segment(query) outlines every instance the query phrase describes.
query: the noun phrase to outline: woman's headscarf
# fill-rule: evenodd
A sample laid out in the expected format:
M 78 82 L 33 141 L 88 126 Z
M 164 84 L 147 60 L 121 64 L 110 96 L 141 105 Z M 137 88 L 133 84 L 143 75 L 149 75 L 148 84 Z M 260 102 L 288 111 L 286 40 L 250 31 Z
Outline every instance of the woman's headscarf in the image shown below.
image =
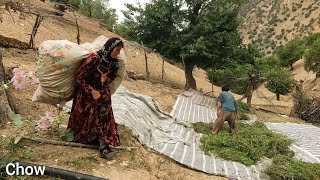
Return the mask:
M 104 46 L 99 52 L 99 54 L 102 60 L 106 62 L 111 59 L 112 59 L 111 54 L 114 48 L 118 46 L 122 46 L 123 47 L 124 45 L 121 39 L 117 37 L 115 37 L 108 39 L 108 40 L 104 45 Z

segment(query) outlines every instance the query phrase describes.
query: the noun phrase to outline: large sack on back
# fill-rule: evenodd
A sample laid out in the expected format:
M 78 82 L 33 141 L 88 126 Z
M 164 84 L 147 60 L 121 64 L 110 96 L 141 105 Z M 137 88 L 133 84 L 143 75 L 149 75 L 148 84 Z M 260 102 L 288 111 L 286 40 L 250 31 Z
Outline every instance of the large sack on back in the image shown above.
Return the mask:
M 91 43 L 87 43 L 79 45 L 75 43 L 71 42 L 67 40 L 51 40 L 45 41 L 39 46 L 37 68 L 36 73 L 38 78 L 40 82 L 38 87 L 32 98 L 32 101 L 41 102 L 54 105 L 58 104 L 62 102 L 71 100 L 74 92 L 75 84 L 75 74 L 77 70 L 80 66 L 84 59 L 88 57 L 91 53 L 94 53 L 101 49 L 105 43 L 109 39 L 104 36 L 100 36 Z M 120 85 L 124 77 L 125 71 L 125 67 L 126 61 L 124 52 L 122 50 L 117 58 L 119 62 L 119 69 L 117 73 L 117 78 L 109 84 L 112 95 Z

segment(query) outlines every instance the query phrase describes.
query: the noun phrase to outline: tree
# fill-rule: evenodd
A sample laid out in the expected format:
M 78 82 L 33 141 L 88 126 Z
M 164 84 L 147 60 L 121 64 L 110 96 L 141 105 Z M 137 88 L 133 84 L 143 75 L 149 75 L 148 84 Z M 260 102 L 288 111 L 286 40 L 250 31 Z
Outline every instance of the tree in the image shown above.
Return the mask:
M 69 1 L 71 6 L 71 7 L 77 10 L 79 10 L 80 9 L 82 0 L 71 0 Z
M 294 82 L 295 82 L 290 73 L 284 69 L 278 68 L 276 68 L 269 72 L 269 73 L 267 76 L 267 81 L 266 86 L 268 90 L 276 94 L 276 97 L 279 102 L 280 99 L 280 95 L 285 95 L 292 91 L 294 87 Z
M 305 46 L 307 47 L 311 47 L 309 46 L 313 45 L 314 42 L 318 39 L 320 39 L 320 33 L 318 32 L 319 33 L 314 33 L 304 38 Z
M 266 74 L 267 74 L 275 68 L 273 67 L 279 67 L 281 66 L 281 62 L 277 55 L 270 55 L 272 56 L 268 56 L 257 58 L 255 59 L 254 66 L 261 71 L 263 76 Z
M 316 77 L 319 78 L 320 76 L 320 38 L 318 38 L 310 47 L 310 48 L 307 52 L 305 56 L 305 65 L 304 65 L 307 71 L 314 71 L 312 72 L 316 73 Z
M 303 45 L 304 44 L 302 40 L 298 39 L 294 39 L 296 40 L 291 41 L 285 46 L 281 47 L 277 50 L 277 54 L 281 61 L 282 66 L 286 67 L 290 66 L 292 71 L 293 69 L 293 63 L 300 59 L 303 56 L 305 49 Z
M 163 55 L 178 62 L 182 62 L 185 66 L 186 85 L 186 89 L 196 89 L 196 83 L 192 73 L 194 66 L 201 67 L 206 69 L 211 68 L 225 68 L 236 63 L 242 64 L 249 63 L 253 63 L 253 57 L 247 47 L 242 45 L 242 41 L 237 31 L 239 24 L 237 17 L 239 8 L 242 2 L 231 0 L 169 0 L 165 1 L 161 0 L 154 0 L 148 4 L 147 3 L 145 8 L 137 7 L 130 5 L 126 5 L 129 10 L 124 13 L 127 20 L 117 28 L 127 36 L 127 38 L 135 40 L 139 42 L 141 41 L 147 46 L 156 50 Z
M 248 79 L 248 72 L 254 67 L 250 64 L 246 64 L 242 65 L 235 65 L 228 68 L 220 69 L 213 70 L 213 69 L 208 70 L 208 78 L 210 82 L 218 86 L 222 86 L 228 84 L 231 86 L 231 91 L 238 94 L 242 94 L 246 93 L 247 87 L 248 87 L 250 83 Z
M 60 5 L 63 9 L 64 10 L 68 8 L 66 7 L 70 7 L 76 10 L 78 10 L 83 14 L 89 17 L 95 18 L 100 20 L 108 26 L 109 30 L 113 31 L 117 21 L 116 10 L 111 8 L 109 8 L 109 0 L 54 0 L 59 3 L 60 3 Z

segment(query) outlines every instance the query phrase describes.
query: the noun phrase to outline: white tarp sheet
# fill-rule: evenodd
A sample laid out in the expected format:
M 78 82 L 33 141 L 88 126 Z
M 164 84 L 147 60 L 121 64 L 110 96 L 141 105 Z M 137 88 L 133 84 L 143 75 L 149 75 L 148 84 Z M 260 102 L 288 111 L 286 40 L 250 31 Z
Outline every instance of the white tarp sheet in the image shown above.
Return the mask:
M 200 149 L 200 141 L 201 135 L 193 131 L 193 129 L 187 127 L 188 123 L 184 123 L 180 120 L 164 113 L 160 111 L 159 107 L 155 101 L 151 97 L 132 93 L 128 91 L 122 86 L 120 87 L 112 97 L 112 104 L 115 116 L 116 122 L 124 125 L 132 130 L 134 135 L 138 137 L 139 141 L 143 144 L 159 152 L 168 156 L 178 162 L 191 168 L 211 174 L 235 178 L 240 180 L 255 179 L 260 179 L 260 173 L 258 170 L 260 165 L 247 167 L 242 164 L 236 162 L 226 161 L 222 159 L 206 155 Z M 71 107 L 71 102 L 68 102 L 65 107 L 65 110 L 70 111 Z M 216 117 L 212 108 L 211 111 L 205 110 L 204 111 L 211 113 L 212 117 Z M 193 108 L 198 108 L 197 104 L 193 104 Z M 196 102 L 207 102 L 203 98 L 202 101 L 196 101 Z M 204 106 L 200 103 L 199 106 Z

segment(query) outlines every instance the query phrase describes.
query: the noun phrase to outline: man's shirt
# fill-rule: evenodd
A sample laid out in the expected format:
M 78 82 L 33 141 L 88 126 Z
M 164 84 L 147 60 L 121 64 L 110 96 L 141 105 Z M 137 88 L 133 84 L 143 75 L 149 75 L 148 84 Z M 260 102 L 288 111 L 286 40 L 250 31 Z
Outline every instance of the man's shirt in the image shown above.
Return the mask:
M 235 100 L 234 96 L 230 93 L 226 91 L 224 91 L 220 93 L 218 97 L 218 101 L 219 99 L 222 105 L 222 109 L 225 111 L 236 111 L 237 109 L 236 101 Z

